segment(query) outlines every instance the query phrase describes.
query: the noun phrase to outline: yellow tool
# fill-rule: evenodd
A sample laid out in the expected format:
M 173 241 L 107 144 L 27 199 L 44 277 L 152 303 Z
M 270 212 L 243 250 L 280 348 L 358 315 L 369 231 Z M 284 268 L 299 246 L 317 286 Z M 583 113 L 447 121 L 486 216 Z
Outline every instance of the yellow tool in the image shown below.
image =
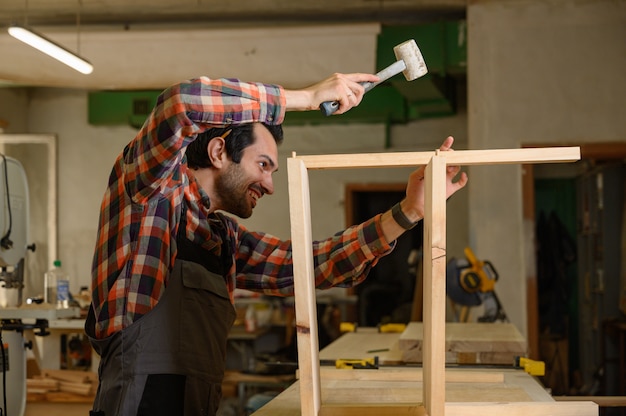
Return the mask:
M 386 324 L 379 324 L 378 327 L 378 332 L 381 333 L 400 333 L 404 332 L 406 328 L 406 324 L 400 323 L 390 323 Z
M 484 292 L 493 292 L 498 276 L 493 267 L 489 261 L 482 261 L 477 259 L 470 247 L 466 247 L 464 251 L 465 255 L 471 266 L 471 267 L 461 273 L 460 284 L 469 293 L 473 293 L 477 291 Z
M 341 333 L 352 332 L 356 332 L 357 327 L 358 325 L 357 323 L 349 322 L 341 322 L 340 325 L 340 331 Z
M 523 368 L 527 373 L 533 376 L 545 376 L 545 363 L 542 361 L 538 361 L 523 357 L 515 357 L 515 367 L 519 368 Z
M 464 251 L 466 259 L 452 259 L 448 262 L 446 272 L 446 290 L 448 298 L 455 304 L 462 307 L 458 318 L 459 322 L 467 322 L 469 315 L 469 307 L 478 306 L 484 303 L 484 315 L 478 318 L 478 322 L 494 322 L 498 321 L 509 322 L 506 314 L 495 292 L 495 285 L 499 278 L 498 274 L 491 262 L 477 259 L 470 247 L 466 247 Z
M 400 323 L 389 323 L 387 324 L 379 324 L 377 328 L 379 333 L 399 333 L 403 332 L 406 328 L 406 324 Z M 358 324 L 351 322 L 341 322 L 339 328 L 341 333 L 352 332 L 357 332 Z
M 372 358 L 360 359 L 340 359 L 336 360 L 335 365 L 337 369 L 378 369 L 378 357 L 376 356 Z

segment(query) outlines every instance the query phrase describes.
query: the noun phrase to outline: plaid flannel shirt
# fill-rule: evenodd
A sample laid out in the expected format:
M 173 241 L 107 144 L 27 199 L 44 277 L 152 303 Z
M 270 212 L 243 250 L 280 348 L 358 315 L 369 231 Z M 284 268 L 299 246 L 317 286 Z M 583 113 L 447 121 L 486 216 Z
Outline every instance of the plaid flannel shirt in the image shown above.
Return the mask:
M 213 80 L 202 77 L 171 86 L 161 94 L 153 111 L 137 135 L 118 157 L 111 172 L 101 207 L 98 235 L 92 266 L 92 304 L 96 318 L 96 335 L 102 339 L 128 326 L 147 313 L 155 306 L 163 294 L 176 257 L 176 238 L 184 204 L 186 208 L 186 237 L 210 251 L 220 255 L 223 243 L 218 233 L 213 231 L 215 226 L 225 227 L 233 256 L 232 266 L 224 279 L 232 298 L 235 287 L 281 296 L 293 295 L 293 272 L 290 241 L 283 241 L 268 234 L 249 231 L 232 218 L 222 214 L 208 214 L 208 197 L 198 185 L 184 162 L 184 149 L 201 132 L 212 127 L 251 122 L 282 123 L 285 115 L 285 100 L 282 87 L 227 79 Z M 326 240 L 313 243 L 316 287 L 351 286 L 360 283 L 380 257 L 391 251 L 392 246 L 383 238 L 379 215 L 363 224 L 349 228 Z

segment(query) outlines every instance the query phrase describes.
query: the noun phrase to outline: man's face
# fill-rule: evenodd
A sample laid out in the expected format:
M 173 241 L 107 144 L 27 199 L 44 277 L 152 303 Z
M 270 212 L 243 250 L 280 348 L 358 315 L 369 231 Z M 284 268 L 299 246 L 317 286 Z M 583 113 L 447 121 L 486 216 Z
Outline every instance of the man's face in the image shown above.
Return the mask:
M 221 209 L 242 218 L 250 217 L 258 199 L 265 194 L 272 194 L 274 190 L 273 185 L 272 175 L 278 168 L 277 156 L 278 152 L 276 143 L 271 134 L 262 124 L 255 124 L 253 128 L 255 139 L 253 144 L 244 149 L 242 158 L 240 163 L 229 162 L 226 166 L 224 171 L 216 180 L 215 187 L 221 201 Z

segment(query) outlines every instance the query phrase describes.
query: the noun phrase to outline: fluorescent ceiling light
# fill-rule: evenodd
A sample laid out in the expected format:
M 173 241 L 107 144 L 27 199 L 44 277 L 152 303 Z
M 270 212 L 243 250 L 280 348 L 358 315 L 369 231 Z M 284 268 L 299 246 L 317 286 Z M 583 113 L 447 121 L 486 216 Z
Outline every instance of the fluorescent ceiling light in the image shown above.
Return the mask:
M 8 30 L 9 34 L 15 38 L 27 44 L 52 57 L 80 72 L 84 74 L 89 74 L 93 72 L 93 67 L 88 61 L 42 35 L 28 28 L 17 25 L 11 25 Z

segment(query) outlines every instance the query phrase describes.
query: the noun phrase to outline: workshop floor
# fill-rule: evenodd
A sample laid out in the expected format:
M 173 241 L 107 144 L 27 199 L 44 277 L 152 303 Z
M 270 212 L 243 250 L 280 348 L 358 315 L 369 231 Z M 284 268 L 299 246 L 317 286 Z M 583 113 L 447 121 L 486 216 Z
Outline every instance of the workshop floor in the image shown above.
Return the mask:
M 27 402 L 26 409 L 24 416 L 39 416 L 43 415 L 50 416 L 84 416 L 88 414 L 91 409 L 91 404 L 87 403 L 64 403 L 42 402 Z M 243 410 L 239 408 L 239 399 L 232 397 L 223 399 L 222 403 L 218 411 L 218 416 L 237 416 L 241 414 Z
M 50 416 L 83 416 L 88 415 L 91 408 L 91 404 L 85 403 L 62 403 L 40 402 L 27 402 L 24 416 L 39 416 L 43 415 Z

